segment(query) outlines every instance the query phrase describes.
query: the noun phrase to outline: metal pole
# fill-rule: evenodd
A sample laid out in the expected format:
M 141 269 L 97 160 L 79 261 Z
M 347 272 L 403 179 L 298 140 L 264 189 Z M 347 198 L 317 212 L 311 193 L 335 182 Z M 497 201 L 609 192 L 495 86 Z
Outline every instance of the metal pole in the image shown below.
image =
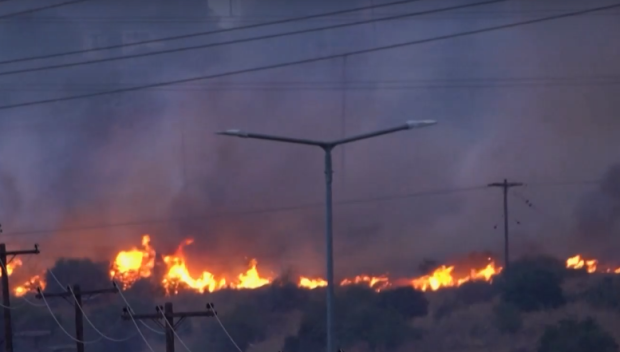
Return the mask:
M 509 219 L 508 208 L 508 191 L 509 187 L 507 179 L 504 179 L 503 190 L 504 215 L 504 235 L 505 239 L 504 244 L 504 262 L 505 260 L 504 266 L 506 270 L 508 270 L 509 264 L 509 224 L 508 217 Z
M 13 337 L 12 322 L 10 306 L 10 298 L 9 281 L 7 269 L 7 255 L 6 246 L 4 243 L 0 243 L 0 261 L 2 264 L 1 272 L 2 274 L 1 282 L 2 280 L 2 297 L 4 316 L 5 349 L 6 352 L 13 352 Z
M 325 147 L 325 170 L 326 192 L 326 235 L 326 244 L 327 298 L 327 319 L 326 323 L 327 335 L 327 339 L 326 352 L 335 352 L 334 347 L 333 307 L 334 293 L 333 244 L 333 237 L 332 200 L 332 187 L 333 175 L 331 147 Z
M 82 304 L 82 296 L 81 289 L 79 285 L 73 285 L 73 293 L 75 296 L 75 300 L 74 304 L 75 314 L 76 343 L 77 352 L 84 352 L 84 330 L 82 308 L 81 310 Z
M 175 338 L 173 328 L 174 324 L 173 317 L 173 307 L 171 302 L 166 302 L 164 305 L 164 316 L 168 323 L 164 322 L 165 328 L 166 352 L 174 352 L 175 348 L 174 341 Z

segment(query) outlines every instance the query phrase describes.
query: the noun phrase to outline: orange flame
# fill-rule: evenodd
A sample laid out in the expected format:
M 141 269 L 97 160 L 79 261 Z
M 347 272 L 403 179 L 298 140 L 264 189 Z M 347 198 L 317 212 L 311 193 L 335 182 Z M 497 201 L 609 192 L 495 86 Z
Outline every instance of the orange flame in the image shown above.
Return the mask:
M 578 254 L 572 257 L 571 257 L 566 260 L 566 268 L 571 269 L 579 270 L 584 269 L 589 273 L 609 273 L 620 274 L 620 268 L 605 267 L 601 266 L 598 260 L 594 259 L 584 259 L 582 255 Z
M 13 289 L 14 295 L 17 297 L 22 297 L 28 293 L 35 292 L 38 286 L 43 290 L 46 286 L 45 279 L 39 275 L 35 275 L 22 285 L 18 286 Z
M 118 253 L 113 263 L 110 271 L 110 275 L 112 279 L 119 281 L 124 289 L 130 288 L 133 283 L 141 278 L 146 278 L 151 276 L 155 261 L 156 252 L 150 245 L 150 236 L 145 234 L 142 238 L 142 249 L 134 248 L 128 251 L 122 251 Z
M 8 262 L 6 265 L 6 269 L 9 276 L 11 276 L 11 275 L 17 268 L 22 266 L 22 262 L 19 258 L 15 258 L 12 260 L 8 261 Z M 0 271 L 0 278 L 2 275 L 2 271 Z
M 200 293 L 209 292 L 224 288 L 247 289 L 252 289 L 261 287 L 271 283 L 273 279 L 261 277 L 257 268 L 257 262 L 254 258 L 250 260 L 249 269 L 244 273 L 239 274 L 236 280 L 230 282 L 225 278 L 216 278 L 215 275 L 208 271 L 203 271 L 198 278 L 193 278 L 187 268 L 183 251 L 183 247 L 193 243 L 193 239 L 188 239 L 181 244 L 174 255 L 164 256 L 163 260 L 167 267 L 167 271 L 162 281 L 165 291 L 169 294 L 178 293 L 179 288 L 188 288 L 196 291 Z
M 313 289 L 321 287 L 326 287 L 327 285 L 327 281 L 320 278 L 313 278 L 315 279 L 301 276 L 303 277 L 300 277 L 298 282 L 298 286 L 302 288 Z
M 487 266 L 480 270 L 472 269 L 470 270 L 469 274 L 460 276 L 453 273 L 455 266 L 447 266 L 443 265 L 436 269 L 430 274 L 411 280 L 411 285 L 415 288 L 422 291 L 427 291 L 429 290 L 436 291 L 442 288 L 449 287 L 456 287 L 462 285 L 467 282 L 474 281 L 491 281 L 493 277 L 502 271 L 502 267 L 497 267 L 492 260 Z
M 378 291 L 390 286 L 389 278 L 386 276 L 382 276 L 376 277 L 365 275 L 360 275 L 353 278 L 349 278 L 342 280 L 340 284 L 341 286 L 352 285 L 356 285 L 365 284 L 374 289 Z

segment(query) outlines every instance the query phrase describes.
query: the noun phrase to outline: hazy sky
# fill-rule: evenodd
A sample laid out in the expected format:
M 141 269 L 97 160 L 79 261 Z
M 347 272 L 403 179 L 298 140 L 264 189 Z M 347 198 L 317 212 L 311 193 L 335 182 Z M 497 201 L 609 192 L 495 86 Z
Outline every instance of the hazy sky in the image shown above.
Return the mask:
M 310 138 L 332 138 L 391 126 L 409 119 L 437 119 L 437 126 L 361 142 L 335 151 L 335 200 L 368 199 L 480 186 L 506 178 L 532 184 L 510 197 L 515 252 L 542 251 L 564 256 L 575 253 L 594 238 L 599 245 L 589 250 L 600 256 L 619 229 L 610 225 L 591 235 L 578 226 L 591 197 L 603 197 L 593 185 L 539 185 L 601 179 L 608 168 L 618 162 L 620 103 L 617 99 L 620 49 L 613 33 L 620 33 L 619 11 L 566 19 L 415 46 L 134 93 L 0 111 L 0 171 L 1 217 L 5 233 L 52 230 L 48 233 L 12 236 L 9 244 L 45 243 L 43 257 L 50 260 L 58 254 L 107 258 L 118 248 L 139 242 L 140 234 L 151 233 L 157 246 L 169 251 L 185 237 L 197 238 L 193 249 L 187 249 L 196 261 L 223 269 L 244 264 L 244 257 L 255 257 L 275 272 L 291 265 L 311 274 L 323 273 L 323 208 L 225 217 L 224 212 L 278 208 L 322 202 L 324 196 L 322 151 L 309 148 L 214 136 L 213 132 L 227 128 Z M 273 64 L 454 33 L 612 3 L 600 0 L 588 2 L 516 0 L 467 10 L 180 53 L 0 77 L 0 105 L 58 97 Z M 447 260 L 478 250 L 501 250 L 501 190 L 487 189 L 443 195 L 411 197 L 336 206 L 335 234 L 338 276 L 364 271 L 411 274 L 423 258 Z M 101 7 L 92 2 L 40 13 L 27 19 L 0 22 L 1 60 L 86 48 L 98 39 L 111 44 L 145 35 L 160 37 L 366 5 L 364 1 L 314 2 L 234 0 L 232 17 L 225 1 L 210 4 L 220 20 L 199 21 L 195 2 L 185 0 L 182 8 L 153 7 L 143 14 L 138 0 L 131 0 Z M 362 13 L 186 40 L 134 51 L 120 50 L 2 66 L 1 71 L 226 40 L 453 5 L 458 1 L 427 1 Z M 618 197 L 597 202 L 610 219 L 618 219 Z M 67 232 L 61 229 L 127 223 L 135 224 Z M 536 207 L 530 209 L 518 196 L 529 199 Z M 16 5 L 5 4 L 0 11 L 17 10 Z M 188 217 L 194 220 L 165 221 Z

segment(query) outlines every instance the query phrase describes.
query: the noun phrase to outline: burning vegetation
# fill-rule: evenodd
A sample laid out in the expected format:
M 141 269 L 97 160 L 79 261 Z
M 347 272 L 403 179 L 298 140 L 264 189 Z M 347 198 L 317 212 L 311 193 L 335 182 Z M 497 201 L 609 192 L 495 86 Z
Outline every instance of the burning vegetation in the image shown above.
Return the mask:
M 247 271 L 232 276 L 218 275 L 204 269 L 198 274 L 192 274 L 188 268 L 184 248 L 194 242 L 190 239 L 184 240 L 173 254 L 158 257 L 156 250 L 152 247 L 149 235 L 143 235 L 141 246 L 118 252 L 112 262 L 109 272 L 110 278 L 116 281 L 126 290 L 140 279 L 149 279 L 158 281 L 167 295 L 177 294 L 183 290 L 194 291 L 199 293 L 212 292 L 223 289 L 254 289 L 273 283 L 275 275 L 260 273 L 256 259 L 249 260 Z M 422 291 L 434 291 L 449 287 L 457 287 L 472 281 L 482 281 L 489 282 L 502 271 L 502 267 L 497 265 L 491 257 L 487 256 L 479 260 L 461 264 L 437 266 L 427 274 L 419 277 L 394 279 L 386 275 L 379 276 L 361 275 L 344 279 L 339 282 L 339 286 L 354 285 L 365 285 L 377 291 L 392 287 L 409 286 Z M 595 259 L 586 259 L 579 255 L 566 259 L 566 268 L 586 271 L 590 273 L 605 273 L 620 274 L 620 269 L 602 265 Z M 13 289 L 15 296 L 22 296 L 40 287 L 45 288 L 44 275 L 36 275 Z M 325 279 L 300 276 L 295 281 L 300 288 L 313 289 L 328 286 Z M 17 257 L 7 265 L 9 276 L 23 264 Z M 158 259 L 162 265 L 161 273 L 156 275 Z

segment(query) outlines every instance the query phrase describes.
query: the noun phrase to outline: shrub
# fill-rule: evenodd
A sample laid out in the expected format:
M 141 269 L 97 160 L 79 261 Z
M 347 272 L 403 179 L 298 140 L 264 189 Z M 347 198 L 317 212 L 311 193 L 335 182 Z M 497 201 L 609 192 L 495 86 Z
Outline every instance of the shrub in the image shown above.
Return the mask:
M 251 344 L 263 341 L 266 337 L 267 329 L 268 324 L 265 324 L 265 317 L 262 311 L 254 305 L 243 304 L 238 306 L 230 313 L 220 317 L 221 321 L 242 351 L 246 351 Z M 213 339 L 210 347 L 214 350 L 226 352 L 237 352 L 236 348 L 223 333 L 217 325 L 214 332 L 208 335 Z
M 395 349 L 411 338 L 419 337 L 418 333 L 410 327 L 405 316 L 411 316 L 411 314 L 419 314 L 419 305 L 409 306 L 404 297 L 420 297 L 408 290 L 390 294 L 381 300 L 375 292 L 364 288 L 353 286 L 339 292 L 335 313 L 335 329 L 338 347 L 346 349 L 360 343 L 366 343 L 371 350 L 380 349 Z M 313 352 L 324 349 L 326 328 L 325 327 L 325 307 L 323 302 L 314 302 L 308 305 L 303 315 L 297 335 L 288 337 L 285 342 L 285 352 Z M 388 296 L 394 298 L 396 303 L 392 302 L 388 303 Z M 404 313 L 396 310 L 403 307 Z
M 523 327 L 523 323 L 520 311 L 513 305 L 502 302 L 494 306 L 493 310 L 494 322 L 500 332 L 505 333 L 512 334 L 517 332 Z
M 566 301 L 561 285 L 563 277 L 556 270 L 545 265 L 541 265 L 540 261 L 530 260 L 526 260 L 513 263 L 509 269 L 504 274 L 498 283 L 501 293 L 502 302 L 512 304 L 520 310 L 526 312 L 558 308 L 564 305 Z
M 620 309 L 620 280 L 615 277 L 604 277 L 602 280 L 588 288 L 584 293 L 585 300 L 592 306 L 596 308 L 609 309 Z
M 538 343 L 538 352 L 617 352 L 619 348 L 613 337 L 599 326 L 596 321 L 590 318 L 584 320 L 568 319 L 562 320 L 555 325 L 546 328 Z
M 394 289 L 383 291 L 378 294 L 378 304 L 381 308 L 394 311 L 405 319 L 413 319 L 411 318 L 426 316 L 428 313 L 428 308 L 429 304 L 423 292 L 416 290 L 411 287 L 400 287 Z
M 497 294 L 497 287 L 487 282 L 481 281 L 472 281 L 464 284 L 455 289 L 456 300 L 461 303 L 465 305 L 470 305 L 480 303 L 488 302 L 492 300 Z

